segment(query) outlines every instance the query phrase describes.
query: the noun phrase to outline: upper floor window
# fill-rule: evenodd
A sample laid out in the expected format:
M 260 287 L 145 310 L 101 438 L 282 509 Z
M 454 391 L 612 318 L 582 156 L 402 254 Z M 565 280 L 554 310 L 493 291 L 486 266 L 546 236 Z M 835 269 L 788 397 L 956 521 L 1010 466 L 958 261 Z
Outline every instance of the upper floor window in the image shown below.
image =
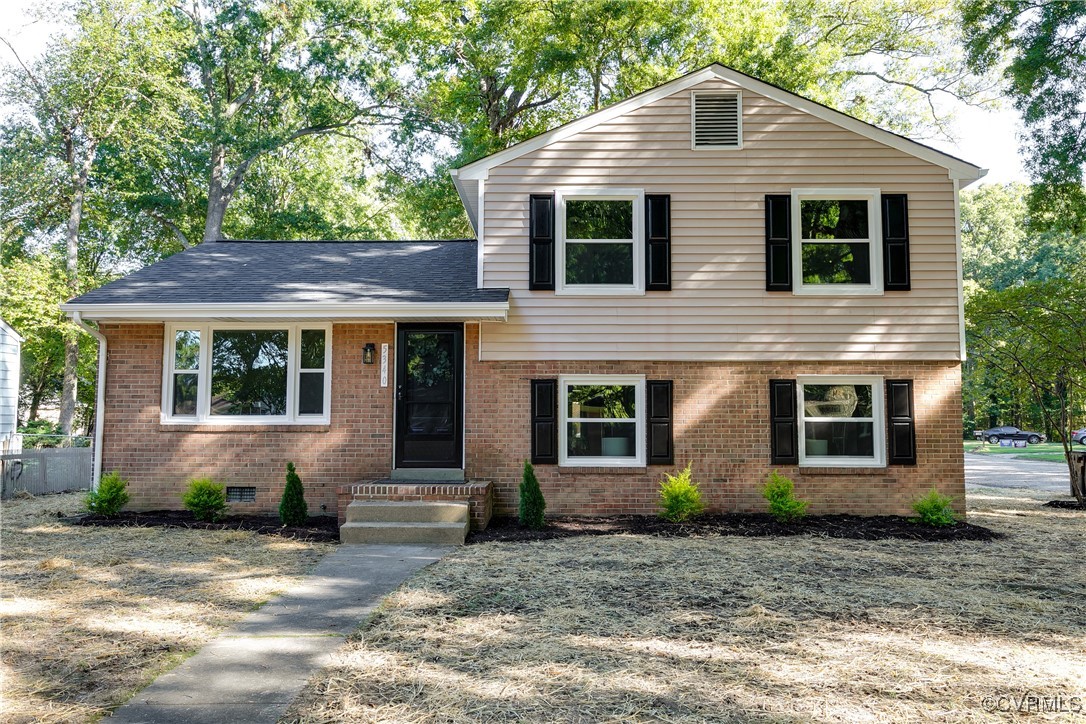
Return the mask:
M 796 272 L 795 293 L 821 294 L 856 293 L 882 293 L 881 224 L 878 189 L 792 189 L 792 197 L 793 251 L 793 268 Z
M 181 324 L 168 329 L 162 421 L 192 422 L 327 423 L 330 392 L 330 328 L 326 325 L 248 325 L 244 327 L 205 324 L 193 325 Z
M 576 190 L 556 193 L 557 261 L 557 293 L 578 294 L 635 294 L 644 292 L 643 244 L 636 241 L 644 238 L 644 198 L 642 190 Z

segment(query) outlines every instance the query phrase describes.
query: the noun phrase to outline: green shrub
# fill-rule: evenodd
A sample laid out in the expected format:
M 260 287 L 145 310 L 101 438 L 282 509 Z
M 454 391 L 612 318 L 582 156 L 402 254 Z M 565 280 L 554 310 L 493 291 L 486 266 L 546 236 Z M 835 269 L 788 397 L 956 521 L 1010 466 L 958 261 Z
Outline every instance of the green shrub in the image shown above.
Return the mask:
M 952 507 L 953 497 L 941 495 L 934 486 L 927 494 L 913 503 L 912 507 L 918 516 L 914 521 L 937 527 L 952 525 L 957 522 L 957 517 Z
M 22 445 L 24 449 L 33 448 L 50 448 L 57 447 L 63 439 L 63 431 L 59 424 L 40 419 L 34 419 L 28 421 L 16 431 L 22 435 Z
M 306 523 L 308 516 L 308 511 L 305 499 L 303 486 L 292 462 L 288 462 L 286 470 L 286 485 L 283 492 L 279 508 L 279 516 L 283 526 L 300 526 Z
M 115 471 L 101 477 L 96 490 L 92 490 L 86 495 L 85 502 L 88 511 L 97 514 L 111 517 L 117 515 L 130 500 L 126 488 L 129 482 L 123 478 Z
M 185 508 L 193 513 L 197 520 L 213 522 L 221 519 L 227 510 L 225 487 L 209 478 L 191 479 L 186 491 L 182 497 L 182 501 Z
M 792 522 L 805 516 L 808 505 L 808 501 L 797 499 L 794 494 L 794 483 L 788 478 L 772 470 L 766 484 L 763 488 L 763 497 L 769 502 L 769 512 L 777 521 L 785 523 Z
M 698 484 L 692 481 L 692 469 L 690 463 L 676 475 L 664 473 L 666 480 L 660 484 L 661 517 L 672 522 L 682 522 L 703 512 L 705 508 L 702 502 Z
M 525 461 L 523 475 L 519 490 L 519 520 L 521 525 L 528 528 L 537 530 L 545 527 L 544 515 L 546 504 L 532 465 L 529 461 Z

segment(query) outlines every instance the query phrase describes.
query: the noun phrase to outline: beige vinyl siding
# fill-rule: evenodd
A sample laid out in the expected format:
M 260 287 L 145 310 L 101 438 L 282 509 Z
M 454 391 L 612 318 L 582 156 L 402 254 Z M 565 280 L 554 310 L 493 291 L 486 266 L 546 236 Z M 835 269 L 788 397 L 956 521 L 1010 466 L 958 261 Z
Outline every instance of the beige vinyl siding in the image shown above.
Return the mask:
M 767 360 L 957 360 L 960 348 L 957 286 L 954 186 L 944 169 L 744 89 L 742 150 L 691 150 L 690 145 L 690 90 L 682 91 L 576 135 L 490 169 L 486 183 L 483 286 L 511 288 L 510 321 L 483 325 L 481 355 L 484 360 L 553 359 Z M 908 193 L 911 243 L 912 291 L 870 296 L 804 296 L 765 292 L 764 195 L 811 187 L 876 187 L 883 193 Z M 552 291 L 528 291 L 528 199 L 530 194 L 583 187 L 643 188 L 645 192 L 672 195 L 672 291 L 633 296 L 558 296 Z M 692 90 L 727 88 L 724 81 L 710 81 Z

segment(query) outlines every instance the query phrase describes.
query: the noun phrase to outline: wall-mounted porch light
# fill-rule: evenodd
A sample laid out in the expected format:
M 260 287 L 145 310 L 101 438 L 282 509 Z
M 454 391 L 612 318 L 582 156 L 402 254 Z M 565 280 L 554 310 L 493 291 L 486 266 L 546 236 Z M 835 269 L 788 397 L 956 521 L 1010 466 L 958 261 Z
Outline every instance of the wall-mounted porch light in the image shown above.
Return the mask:
M 375 363 L 375 343 L 366 343 L 363 350 L 362 362 L 366 365 L 371 365 Z

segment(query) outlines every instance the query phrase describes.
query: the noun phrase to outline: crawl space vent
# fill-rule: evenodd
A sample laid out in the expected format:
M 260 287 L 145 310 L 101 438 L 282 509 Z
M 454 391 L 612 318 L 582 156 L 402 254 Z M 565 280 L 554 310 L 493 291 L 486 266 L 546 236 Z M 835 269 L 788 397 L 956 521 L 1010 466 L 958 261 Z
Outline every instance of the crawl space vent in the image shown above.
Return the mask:
M 739 96 L 735 93 L 698 93 L 693 95 L 694 109 L 694 147 L 700 149 L 740 148 L 740 137 Z
M 253 486 L 228 486 L 226 489 L 226 498 L 227 502 L 255 502 L 256 496 L 256 488 Z

